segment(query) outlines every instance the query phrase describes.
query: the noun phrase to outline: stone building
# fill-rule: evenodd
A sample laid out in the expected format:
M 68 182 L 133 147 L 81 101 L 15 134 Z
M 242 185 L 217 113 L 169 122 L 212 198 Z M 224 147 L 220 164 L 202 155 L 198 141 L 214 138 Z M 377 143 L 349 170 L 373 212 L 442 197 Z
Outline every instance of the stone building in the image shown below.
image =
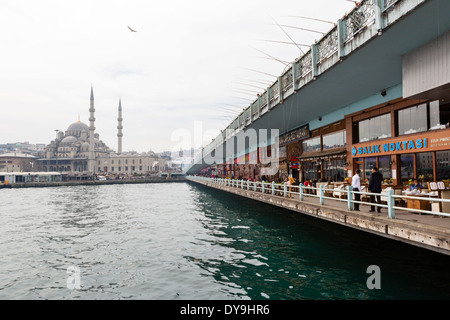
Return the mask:
M 37 158 L 35 156 L 18 152 L 13 152 L 0 155 L 0 172 L 26 172 L 33 171 L 36 163 Z

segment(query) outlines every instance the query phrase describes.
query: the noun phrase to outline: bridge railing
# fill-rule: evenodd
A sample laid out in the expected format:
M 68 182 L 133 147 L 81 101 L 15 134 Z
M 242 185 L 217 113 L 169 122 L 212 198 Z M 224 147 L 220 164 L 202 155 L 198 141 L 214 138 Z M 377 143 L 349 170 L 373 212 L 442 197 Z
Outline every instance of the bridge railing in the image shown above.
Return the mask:
M 388 218 L 396 219 L 395 210 L 450 217 L 450 213 L 441 212 L 429 210 L 422 210 L 404 207 L 396 204 L 402 201 L 414 200 L 427 201 L 431 203 L 450 203 L 450 199 L 444 199 L 436 197 L 418 197 L 407 195 L 395 195 L 393 189 L 383 193 L 374 193 L 370 192 L 354 191 L 350 185 L 343 189 L 327 188 L 323 185 L 316 187 L 300 185 L 289 185 L 285 183 L 282 184 L 273 182 L 271 183 L 245 180 L 241 180 L 221 178 L 212 178 L 196 176 L 191 176 L 190 179 L 206 182 L 226 187 L 232 187 L 261 193 L 265 193 L 286 198 L 293 198 L 303 202 L 307 197 L 314 198 L 318 198 L 321 205 L 325 205 L 325 200 L 332 200 L 334 201 L 347 202 L 347 210 L 354 211 L 354 204 L 369 205 L 374 207 L 387 209 Z M 377 197 L 381 197 L 383 203 L 375 203 L 364 201 L 356 201 L 353 196 L 358 193 L 362 198 L 367 198 L 371 196 Z M 332 194 L 337 192 L 341 196 L 336 198 Z

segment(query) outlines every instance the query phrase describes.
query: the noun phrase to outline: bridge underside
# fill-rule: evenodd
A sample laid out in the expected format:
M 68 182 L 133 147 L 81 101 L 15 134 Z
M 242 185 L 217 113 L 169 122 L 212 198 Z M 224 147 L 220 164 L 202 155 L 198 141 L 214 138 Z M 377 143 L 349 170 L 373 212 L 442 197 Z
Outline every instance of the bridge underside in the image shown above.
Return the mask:
M 336 64 L 303 87 L 296 93 L 289 96 L 284 101 L 256 120 L 245 129 L 279 129 L 281 135 L 325 116 L 330 113 L 337 112 L 334 121 L 342 120 L 345 115 L 355 111 L 355 107 L 361 110 L 402 97 L 401 90 L 388 90 L 392 88 L 402 87 L 402 56 L 440 36 L 450 29 L 450 20 L 447 15 L 450 10 L 450 1 L 444 0 L 434 0 L 426 2 L 415 9 L 384 30 L 381 35 L 375 37 L 343 58 L 341 62 Z M 194 165 L 189 169 L 188 174 L 197 172 L 207 166 L 199 163 Z M 373 105 L 369 105 L 365 102 L 360 102 L 372 96 Z M 386 89 L 386 95 L 380 94 Z

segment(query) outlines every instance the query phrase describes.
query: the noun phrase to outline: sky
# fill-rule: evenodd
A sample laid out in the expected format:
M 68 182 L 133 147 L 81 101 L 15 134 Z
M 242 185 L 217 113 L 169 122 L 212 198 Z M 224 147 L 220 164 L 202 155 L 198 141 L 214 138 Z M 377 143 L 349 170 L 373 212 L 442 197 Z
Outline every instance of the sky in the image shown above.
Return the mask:
M 242 109 L 247 107 L 286 70 L 286 66 L 297 58 L 334 26 L 329 22 L 335 22 L 353 9 L 356 4 L 347 0 L 257 0 L 177 0 L 167 1 L 67 0 L 63 1 L 39 0 L 1 0 L 0 6 L 0 143 L 24 142 L 49 144 L 55 137 L 55 130 L 66 131 L 67 127 L 79 119 L 89 125 L 90 87 L 94 90 L 96 127 L 101 139 L 112 149 L 117 150 L 117 111 L 120 98 L 123 110 L 123 151 L 146 152 L 152 150 L 156 152 L 173 151 L 181 145 L 181 140 L 191 140 L 194 147 L 195 130 L 201 130 L 204 146 L 232 121 Z

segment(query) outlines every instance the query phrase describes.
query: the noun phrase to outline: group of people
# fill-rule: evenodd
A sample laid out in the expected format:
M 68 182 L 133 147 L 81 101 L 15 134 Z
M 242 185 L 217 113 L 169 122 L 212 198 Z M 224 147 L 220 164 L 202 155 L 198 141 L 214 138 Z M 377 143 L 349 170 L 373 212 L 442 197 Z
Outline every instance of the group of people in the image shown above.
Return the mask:
M 375 193 L 370 195 L 370 202 L 372 203 L 371 208 L 369 212 L 375 212 L 375 203 L 381 205 L 381 196 L 383 177 L 376 167 L 372 167 L 372 172 L 370 176 L 368 189 L 369 193 Z M 356 174 L 352 178 L 352 186 L 354 191 L 361 192 L 361 180 L 360 176 L 361 172 L 360 169 L 356 169 Z M 354 209 L 355 211 L 359 211 L 360 204 L 357 202 L 361 202 L 361 193 L 355 193 L 355 198 Z M 380 213 L 381 211 L 381 207 L 377 205 L 377 212 Z M 381 194 L 379 195 L 373 195 L 375 194 Z

